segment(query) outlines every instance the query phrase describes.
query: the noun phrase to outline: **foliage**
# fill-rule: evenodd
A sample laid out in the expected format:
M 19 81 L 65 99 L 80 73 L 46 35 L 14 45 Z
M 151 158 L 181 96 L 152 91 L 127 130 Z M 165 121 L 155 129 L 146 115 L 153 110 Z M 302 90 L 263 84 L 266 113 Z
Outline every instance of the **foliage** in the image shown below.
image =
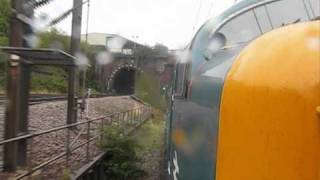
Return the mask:
M 67 75 L 67 71 L 61 67 L 43 66 L 37 66 L 33 68 L 48 74 L 38 73 L 32 73 L 31 80 L 31 91 L 39 93 L 63 93 L 67 92 L 67 81 L 66 79 Z M 49 31 L 38 34 L 39 41 L 38 48 L 50 48 L 59 49 L 65 51 L 69 51 L 69 46 L 70 38 L 60 31 L 52 27 Z
M 136 150 L 138 146 L 136 141 L 126 136 L 122 136 L 120 130 L 115 127 L 110 127 L 105 129 L 104 139 L 104 143 L 103 148 L 107 151 L 107 155 L 104 161 L 104 169 L 107 177 L 111 180 L 134 180 L 138 179 L 146 173 L 140 168 L 139 163 L 140 161 L 137 155 Z
M 98 53 L 106 50 L 104 46 L 90 46 L 90 45 L 83 42 L 80 43 L 81 51 L 86 55 L 89 60 L 89 64 L 90 66 L 86 71 L 86 87 L 90 88 L 98 92 L 104 92 L 105 90 L 105 86 L 97 81 L 95 70 L 96 65 L 96 61 L 95 60 Z
M 164 112 L 165 112 L 166 108 L 166 104 L 164 95 L 163 95 L 160 84 L 160 80 L 154 76 L 150 74 L 144 73 L 140 73 L 136 78 L 135 95 L 151 105 L 157 109 L 159 109 Z
M 0 36 L 0 46 L 7 46 L 9 42 L 8 37 L 4 36 Z
M 10 1 L 8 0 L 0 0 L 0 46 L 7 46 L 9 42 L 8 43 L 9 27 L 10 7 Z M 6 84 L 6 78 L 5 74 L 6 70 L 6 60 L 5 62 L 6 56 L 2 53 L 0 53 L 0 91 L 4 91 L 3 90 Z
M 48 67 L 45 69 L 53 75 L 49 76 L 38 74 L 32 77 L 32 90 L 35 91 L 56 92 L 63 93 L 67 91 L 67 83 L 66 76 L 67 78 L 67 73 L 64 69 L 60 68 L 52 67 Z M 51 28 L 49 31 L 45 32 L 39 34 L 39 48 L 50 48 L 59 49 L 69 53 L 70 50 L 69 46 L 70 42 L 70 37 L 55 28 Z M 95 90 L 102 90 L 98 83 L 94 79 L 94 70 L 95 62 L 91 60 L 94 59 L 96 52 L 97 54 L 97 49 L 89 46 L 89 45 L 81 41 L 81 52 L 88 57 L 90 66 L 87 70 L 86 85 L 91 88 Z M 79 81 L 82 82 L 82 80 Z
M 164 114 L 160 111 L 154 108 L 153 113 L 153 118 L 149 120 L 138 129 L 135 133 L 133 137 L 135 138 L 138 144 L 141 148 L 138 154 L 142 156 L 149 152 L 156 150 L 159 150 L 163 144 L 164 129 L 165 127 Z
M 6 68 L 7 64 L 5 60 L 6 59 L 6 55 L 2 53 L 0 53 L 0 93 L 1 93 L 5 90 L 6 84 L 6 77 L 7 79 L 6 72 Z
M 36 73 L 32 73 L 31 80 L 31 90 L 32 92 L 43 93 L 41 92 L 50 93 L 66 93 L 67 91 L 67 82 L 66 78 L 67 76 L 66 72 L 62 69 L 57 67 L 43 66 L 37 68 L 41 68 L 41 70 L 46 72 L 50 72 L 51 75 L 42 74 Z
M 7 37 L 9 33 L 9 25 L 10 7 L 10 1 L 8 0 L 0 0 L 0 38 L 0 45 L 5 45 L 8 43 L 2 44 L 5 37 Z M 7 42 L 6 40 L 5 42 Z
M 39 34 L 38 33 L 39 42 L 38 47 L 43 48 L 48 48 L 59 49 L 64 51 L 69 52 L 70 37 L 66 35 L 62 32 L 55 28 L 51 28 L 49 31 L 43 32 Z
M 168 49 L 169 48 L 161 44 L 157 44 L 153 47 L 143 46 L 139 46 L 136 50 L 136 52 L 135 56 L 139 59 L 143 61 L 144 60 L 149 59 L 149 60 L 154 58 L 158 56 L 165 56 L 169 55 Z
M 164 56 L 169 54 L 168 51 L 169 51 L 168 47 L 167 47 L 164 45 L 160 44 L 156 44 L 153 49 L 155 53 L 159 56 Z
M 64 69 L 56 70 L 59 68 L 53 67 L 46 67 L 45 71 L 51 74 L 50 76 L 41 74 L 33 74 L 31 81 L 32 86 L 31 87 L 32 91 L 36 91 L 53 92 L 61 93 L 66 92 L 67 86 L 66 79 L 67 73 Z M 38 43 L 35 45 L 39 48 L 51 48 L 58 49 L 62 50 L 66 52 L 70 52 L 70 37 L 64 33 L 55 28 L 52 28 L 47 31 L 37 34 L 37 39 Z M 0 46 L 8 46 L 9 40 L 8 41 L 9 31 L 10 4 L 10 0 L 0 0 Z M 91 66 L 87 71 L 87 78 L 86 82 L 87 86 L 96 90 L 101 91 L 105 88 L 96 81 L 94 76 L 95 62 L 91 60 L 95 59 L 95 54 L 102 49 L 92 47 L 82 42 L 81 45 L 81 49 L 88 57 L 91 61 L 89 62 Z M 5 90 L 6 80 L 6 56 L 0 53 L 0 91 Z
M 62 180 L 70 180 L 71 178 L 70 177 L 71 173 L 70 169 L 66 168 L 67 169 L 63 169 L 62 175 L 63 173 Z

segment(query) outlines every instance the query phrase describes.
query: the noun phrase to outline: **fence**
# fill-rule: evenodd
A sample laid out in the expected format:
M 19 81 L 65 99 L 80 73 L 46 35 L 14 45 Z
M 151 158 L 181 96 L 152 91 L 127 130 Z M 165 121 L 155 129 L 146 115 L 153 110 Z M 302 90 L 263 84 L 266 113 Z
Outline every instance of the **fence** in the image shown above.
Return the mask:
M 13 138 L 7 139 L 0 142 L 0 146 L 5 145 L 11 143 L 17 143 L 28 140 L 28 161 L 27 170 L 23 173 L 15 177 L 17 179 L 21 179 L 27 177 L 31 175 L 37 171 L 65 157 L 65 163 L 66 167 L 70 167 L 70 163 L 73 163 L 70 159 L 71 154 L 80 148 L 85 148 L 85 161 L 89 162 L 91 158 L 90 151 L 90 143 L 95 141 L 98 144 L 102 145 L 103 141 L 103 131 L 106 126 L 114 125 L 118 126 L 122 129 L 124 134 L 127 135 L 131 133 L 140 126 L 151 116 L 152 112 L 152 107 L 148 105 L 145 105 L 126 111 L 114 113 L 101 117 L 93 119 L 86 118 L 86 120 L 81 122 L 76 123 L 62 126 L 42 131 L 31 133 Z M 46 135 L 51 133 L 55 133 L 63 131 L 63 130 L 67 132 L 65 134 L 66 138 L 65 142 L 65 147 L 63 151 L 57 155 L 37 165 L 33 165 L 32 160 L 34 158 L 32 149 L 34 148 L 33 141 L 35 138 Z M 77 132 L 73 139 L 72 138 L 71 133 Z M 85 126 L 81 129 L 77 128 L 81 126 Z M 99 145 L 95 146 L 98 147 Z

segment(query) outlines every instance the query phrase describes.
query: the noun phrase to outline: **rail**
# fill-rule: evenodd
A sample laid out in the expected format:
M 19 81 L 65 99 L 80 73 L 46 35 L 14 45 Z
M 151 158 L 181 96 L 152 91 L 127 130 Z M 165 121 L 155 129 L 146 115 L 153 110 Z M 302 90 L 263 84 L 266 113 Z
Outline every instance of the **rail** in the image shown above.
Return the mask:
M 31 105 L 40 104 L 40 103 L 56 101 L 67 100 L 67 96 L 65 95 L 49 95 L 43 94 L 36 95 L 38 94 L 32 94 L 28 100 L 30 106 Z M 93 96 L 92 94 L 90 98 L 98 98 L 109 97 L 109 95 L 105 94 L 94 94 Z M 7 100 L 6 96 L 1 94 L 0 97 L 0 104 L 4 104 Z
M 129 134 L 144 123 L 152 114 L 152 110 L 151 106 L 147 105 L 140 105 L 142 106 L 125 111 L 118 112 L 109 114 L 105 116 L 91 119 L 87 117 L 85 121 L 75 123 L 37 132 L 31 133 L 8 139 L 4 140 L 0 142 L 0 146 L 5 145 L 11 143 L 17 143 L 23 141 L 31 140 L 31 144 L 28 150 L 32 152 L 32 142 L 34 138 L 40 136 L 64 130 L 68 131 L 65 143 L 65 151 L 35 166 L 32 165 L 32 153 L 29 154 L 28 158 L 30 160 L 27 166 L 28 171 L 14 178 L 17 179 L 21 179 L 27 177 L 31 175 L 35 172 L 53 163 L 62 158 L 66 158 L 65 160 L 67 168 L 70 164 L 70 157 L 73 152 L 82 147 L 86 146 L 86 156 L 85 158 L 88 162 L 90 159 L 90 142 L 95 140 L 99 140 L 101 146 L 103 143 L 103 132 L 105 128 L 109 125 L 114 125 L 118 126 L 122 128 L 125 134 Z M 83 132 L 83 130 L 79 131 L 79 133 L 71 143 L 70 131 L 82 125 L 86 125 L 85 141 L 80 143 L 76 146 L 73 146 Z M 95 133 L 92 132 L 94 129 Z

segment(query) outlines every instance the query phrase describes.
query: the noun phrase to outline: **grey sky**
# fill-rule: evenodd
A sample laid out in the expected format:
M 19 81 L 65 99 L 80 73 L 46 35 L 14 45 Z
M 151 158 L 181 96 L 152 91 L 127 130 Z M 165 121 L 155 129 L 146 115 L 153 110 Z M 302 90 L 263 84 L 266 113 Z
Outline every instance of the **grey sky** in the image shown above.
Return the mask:
M 143 44 L 153 45 L 156 43 L 161 43 L 171 48 L 181 48 L 189 43 L 194 34 L 201 25 L 209 18 L 218 14 L 234 3 L 234 0 L 91 0 L 89 30 L 89 32 L 95 32 L 119 34 L 127 38 L 132 39 L 133 36 L 138 36 L 137 41 Z M 72 0 L 56 0 L 49 4 L 51 5 L 39 9 L 37 13 L 44 13 L 48 14 L 50 18 L 54 18 L 66 10 L 72 7 Z M 58 28 L 69 34 L 71 29 L 71 16 L 64 21 L 56 26 Z M 83 9 L 83 20 L 82 33 L 85 33 L 87 9 L 86 4 Z

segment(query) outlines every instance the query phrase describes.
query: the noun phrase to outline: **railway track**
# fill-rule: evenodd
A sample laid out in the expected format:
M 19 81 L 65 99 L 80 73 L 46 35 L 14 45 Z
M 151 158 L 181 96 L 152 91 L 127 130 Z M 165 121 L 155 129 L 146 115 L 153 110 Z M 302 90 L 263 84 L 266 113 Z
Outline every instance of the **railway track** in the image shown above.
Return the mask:
M 67 100 L 67 96 L 65 95 L 31 95 L 29 99 L 29 105 L 34 105 L 36 104 L 48 102 L 55 101 Z M 6 103 L 6 97 L 2 95 L 1 97 L 0 95 L 0 106 Z M 92 98 L 97 98 L 108 97 L 108 95 L 102 94 L 97 94 L 99 95 L 94 95 L 90 97 Z
M 65 95 L 41 95 L 37 95 L 31 94 L 29 100 L 29 105 L 34 105 L 48 102 L 61 101 L 67 100 L 67 96 Z M 7 100 L 5 96 L 4 95 L 0 95 L 0 141 L 4 140 L 4 128 L 5 110 L 5 104 Z M 0 146 L 0 173 L 3 169 L 3 146 Z M 98 98 L 107 97 L 107 95 L 101 94 L 97 95 L 92 96 L 92 98 Z
M 112 124 L 123 128 L 125 134 L 131 133 L 141 126 L 150 115 L 150 110 L 148 105 L 138 98 L 133 96 L 128 96 L 110 97 L 99 99 L 96 96 L 90 99 L 91 107 L 90 109 L 92 117 L 91 118 L 95 120 L 86 125 L 82 124 L 86 121 L 81 121 L 82 125 L 76 130 L 72 131 L 71 136 L 72 141 L 79 144 L 84 143 L 87 139 L 87 137 L 95 138 L 99 137 L 96 133 L 100 132 L 99 129 L 101 122 L 105 125 L 109 125 Z M 30 112 L 33 116 L 30 119 L 30 124 L 32 128 L 31 133 L 34 133 L 40 131 L 53 129 L 64 125 L 65 117 L 61 111 L 61 106 L 56 106 L 56 103 L 49 103 L 47 104 L 43 103 L 43 105 L 30 107 Z M 49 157 L 54 157 L 60 149 L 66 147 L 62 144 L 56 145 L 55 143 L 58 142 L 57 137 L 62 141 L 66 142 L 68 137 L 67 134 L 58 134 L 58 137 L 55 132 L 53 136 L 39 136 L 40 140 L 36 142 L 36 145 L 32 146 L 35 149 L 30 150 L 36 159 L 34 161 L 38 163 L 48 161 L 44 157 L 39 156 L 45 154 Z M 65 104 L 66 101 L 58 102 L 58 101 L 66 97 L 59 96 L 61 97 L 46 97 L 34 98 L 35 101 L 45 102 L 50 101 L 57 101 L 58 104 Z M 83 145 L 83 148 L 78 153 L 74 152 L 74 155 L 82 159 L 86 159 L 87 154 L 86 152 L 87 148 Z M 55 173 L 58 169 L 52 168 L 44 175 L 48 176 Z M 99 151 L 95 149 L 97 147 L 90 146 L 90 154 L 94 154 Z M 43 120 L 44 114 L 51 117 L 50 118 L 56 122 Z M 77 166 L 79 162 L 73 162 L 71 158 L 69 161 L 69 165 Z M 108 114 L 101 113 L 101 106 L 106 107 L 104 110 Z M 119 109 L 114 107 L 119 104 L 126 108 Z M 44 111 L 39 111 L 40 107 L 48 109 Z M 2 160 L 0 154 L 0 170 L 2 166 Z M 47 148 L 48 144 L 55 144 L 54 146 L 49 146 L 50 150 Z M 69 145 L 71 149 L 78 146 Z M 90 136 L 82 136 L 87 133 L 92 135 Z M 105 109 L 112 109 L 110 112 Z M 66 133 L 66 131 L 61 131 L 62 133 Z M 0 146 L 1 151 L 3 146 Z M 99 112 L 97 109 L 99 106 Z M 126 110 L 127 107 L 130 110 Z

